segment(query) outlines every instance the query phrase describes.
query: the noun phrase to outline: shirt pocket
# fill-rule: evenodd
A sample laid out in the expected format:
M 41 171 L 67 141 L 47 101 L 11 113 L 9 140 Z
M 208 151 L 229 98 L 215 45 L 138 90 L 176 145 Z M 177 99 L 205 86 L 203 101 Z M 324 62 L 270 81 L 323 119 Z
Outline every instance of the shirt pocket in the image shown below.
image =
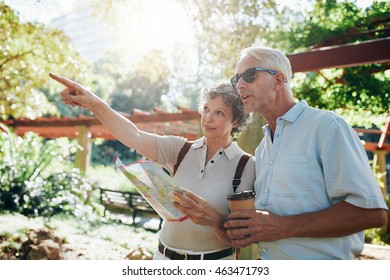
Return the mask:
M 310 157 L 307 155 L 291 155 L 283 158 L 277 163 L 274 170 L 273 179 L 272 190 L 276 196 L 280 197 L 299 198 L 303 198 L 309 196 L 310 180 L 310 173 L 311 175 L 310 166 Z

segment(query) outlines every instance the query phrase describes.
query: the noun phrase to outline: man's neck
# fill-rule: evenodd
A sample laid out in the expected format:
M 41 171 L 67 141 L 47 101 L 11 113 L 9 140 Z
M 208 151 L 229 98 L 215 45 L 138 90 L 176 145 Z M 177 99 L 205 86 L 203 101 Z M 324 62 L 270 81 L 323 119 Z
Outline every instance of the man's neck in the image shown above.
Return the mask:
M 296 104 L 295 101 L 291 100 L 290 101 L 285 103 L 286 104 L 281 104 L 278 106 L 273 110 L 269 111 L 270 114 L 264 115 L 263 116 L 266 120 L 270 129 L 271 133 L 271 139 L 273 139 L 273 136 L 275 132 L 277 124 L 277 119 L 284 115 L 285 114 Z

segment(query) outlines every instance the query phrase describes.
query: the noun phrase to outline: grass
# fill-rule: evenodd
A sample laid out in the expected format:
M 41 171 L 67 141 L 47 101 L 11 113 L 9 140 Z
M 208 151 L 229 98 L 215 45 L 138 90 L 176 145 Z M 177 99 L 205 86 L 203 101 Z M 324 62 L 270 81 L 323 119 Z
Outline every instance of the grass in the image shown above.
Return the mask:
M 136 191 L 134 186 L 130 183 L 123 173 L 117 168 L 114 166 L 91 166 L 87 173 L 87 177 L 91 182 L 96 183 L 102 188 L 115 190 L 126 191 Z
M 111 260 L 123 260 L 131 251 L 141 248 L 151 254 L 155 252 L 158 240 L 158 233 L 142 228 L 115 222 L 108 223 L 99 221 L 90 222 L 71 216 L 60 215 L 47 219 L 41 217 L 33 218 L 28 218 L 19 214 L 2 214 L 0 217 L 0 259 L 16 259 L 19 257 L 18 252 L 23 242 L 26 241 L 30 229 L 36 229 L 47 228 L 51 229 L 53 233 L 64 241 L 63 250 L 65 259 Z

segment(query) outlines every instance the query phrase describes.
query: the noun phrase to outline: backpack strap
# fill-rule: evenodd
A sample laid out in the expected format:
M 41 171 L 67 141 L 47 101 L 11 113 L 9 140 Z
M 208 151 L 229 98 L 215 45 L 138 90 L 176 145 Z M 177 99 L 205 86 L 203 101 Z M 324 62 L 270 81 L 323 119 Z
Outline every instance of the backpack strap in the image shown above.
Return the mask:
M 180 164 L 184 158 L 192 144 L 194 143 L 186 141 L 180 151 L 178 155 L 177 161 L 175 165 L 174 166 L 173 175 L 171 176 L 174 176 Z
M 237 188 L 241 182 L 241 179 L 242 173 L 248 160 L 252 157 L 252 155 L 245 153 L 241 156 L 241 157 L 237 166 L 235 174 L 233 181 L 233 190 L 235 193 Z M 240 258 L 240 248 L 235 247 L 234 249 L 235 251 L 236 256 L 236 260 L 239 260 Z
M 235 193 L 237 188 L 241 182 L 241 179 L 242 173 L 248 160 L 253 156 L 251 155 L 246 153 L 242 155 L 236 169 L 235 175 L 233 181 L 233 190 Z

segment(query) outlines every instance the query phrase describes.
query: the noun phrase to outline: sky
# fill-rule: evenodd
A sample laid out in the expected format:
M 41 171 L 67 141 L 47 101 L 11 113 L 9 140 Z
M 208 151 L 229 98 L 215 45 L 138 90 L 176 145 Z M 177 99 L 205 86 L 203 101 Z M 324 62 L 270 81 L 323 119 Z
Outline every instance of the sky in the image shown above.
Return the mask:
M 133 53 L 146 53 L 151 50 L 162 50 L 168 52 L 173 52 L 178 44 L 183 49 L 191 48 L 193 40 L 189 19 L 185 17 L 185 13 L 179 5 L 173 0 L 139 0 L 130 1 L 137 4 L 128 5 L 123 8 L 116 17 L 118 21 L 116 31 L 121 39 L 121 43 L 126 46 L 132 46 Z M 6 0 L 4 2 L 20 14 L 19 16 L 22 21 L 37 21 L 49 25 L 52 19 L 68 13 L 72 10 L 73 5 L 83 2 L 89 2 L 87 0 Z M 134 6 L 138 8 L 134 12 Z M 66 34 L 71 37 L 71 34 Z
M 48 24 L 51 20 L 51 19 L 69 11 L 70 11 L 74 2 L 89 1 L 87 0 L 5 0 L 5 3 L 9 5 L 13 8 L 20 12 L 21 17 L 28 21 L 34 21 L 36 20 Z M 293 7 L 298 5 L 304 5 L 305 0 L 280 0 L 281 4 L 286 5 Z M 362 7 L 366 7 L 370 5 L 374 0 L 356 0 L 357 4 Z
M 41 22 L 45 24 L 49 24 L 52 19 L 70 11 L 73 4 L 76 0 L 5 0 L 4 2 L 19 13 L 20 17 L 23 21 L 37 21 Z M 80 1 L 86 1 L 82 0 Z

